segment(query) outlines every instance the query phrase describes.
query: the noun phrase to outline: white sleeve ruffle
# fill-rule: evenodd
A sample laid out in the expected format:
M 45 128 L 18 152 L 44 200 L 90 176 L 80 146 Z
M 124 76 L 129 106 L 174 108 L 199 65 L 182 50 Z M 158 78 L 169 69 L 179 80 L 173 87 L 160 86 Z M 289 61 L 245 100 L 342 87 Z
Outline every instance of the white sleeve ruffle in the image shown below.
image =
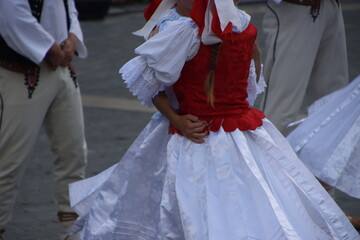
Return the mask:
M 153 106 L 152 99 L 155 96 L 167 86 L 170 86 L 176 82 L 180 76 L 181 71 L 186 61 L 194 57 L 199 49 L 200 41 L 198 37 L 198 28 L 190 18 L 184 21 L 170 21 L 166 28 L 135 49 L 135 52 L 138 56 L 127 62 L 119 71 L 125 83 L 134 96 L 138 97 L 142 104 L 151 107 Z
M 151 107 L 153 106 L 152 99 L 159 91 L 163 91 L 164 87 L 158 82 L 155 79 L 153 70 L 147 66 L 146 60 L 144 57 L 138 56 L 129 61 L 120 69 L 119 73 L 121 74 L 124 81 L 127 87 L 133 95 L 137 97 L 142 104 Z
M 261 63 L 261 71 L 258 83 L 256 80 L 257 77 L 255 69 L 255 64 L 253 58 L 251 61 L 248 79 L 248 84 L 247 91 L 248 95 L 247 100 L 251 106 L 253 105 L 258 94 L 260 94 L 264 91 L 267 86 L 263 75 L 263 66 Z

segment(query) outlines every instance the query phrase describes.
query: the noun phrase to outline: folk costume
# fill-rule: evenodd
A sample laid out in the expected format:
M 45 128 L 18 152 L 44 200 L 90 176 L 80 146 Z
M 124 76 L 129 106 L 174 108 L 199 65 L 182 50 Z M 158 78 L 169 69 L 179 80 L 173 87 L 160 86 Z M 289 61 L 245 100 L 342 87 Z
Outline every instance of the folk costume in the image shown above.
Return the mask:
M 72 221 L 76 218 L 70 205 L 68 190 L 68 184 L 84 178 L 86 158 L 86 146 L 80 90 L 72 67 L 58 67 L 55 71 L 51 70 L 44 60 L 46 54 L 54 42 L 61 43 L 68 38 L 69 32 L 77 36 L 77 52 L 80 57 L 86 57 L 87 53 L 73 0 L 10 0 L 0 0 L 0 7 L 0 147 L 0 231 L 5 228 L 11 217 L 18 187 L 26 165 L 25 159 L 35 142 L 42 125 L 44 124 L 51 143 L 52 150 L 56 155 L 55 166 L 56 200 L 60 221 L 65 220 L 61 217 L 72 212 Z
M 315 176 L 324 182 L 334 187 L 355 198 L 360 198 L 360 134 L 360 76 L 359 76 L 347 86 L 324 97 L 318 100 L 309 107 L 309 115 L 287 138 L 290 143 L 299 157 Z
M 265 37 L 266 55 L 264 63 L 264 76 L 268 86 L 263 97 L 261 107 L 266 115 L 283 134 L 287 135 L 291 129 L 285 127 L 290 123 L 295 121 L 306 96 L 308 106 L 319 98 L 345 86 L 348 82 L 348 69 L 345 30 L 342 13 L 341 6 L 338 0 L 268 0 L 267 8 L 263 20 L 263 29 Z
M 128 239 L 177 240 L 301 239 L 360 239 L 356 232 L 338 207 L 297 157 L 285 139 L 260 111 L 250 108 L 247 99 L 247 86 L 253 46 L 256 36 L 256 28 L 251 24 L 249 15 L 235 7 L 232 0 L 195 1 L 192 9 L 191 18 L 180 16 L 175 9 L 167 10 L 166 5 L 170 1 L 164 0 L 152 16 L 162 15 L 156 22 L 160 32 L 134 50 L 138 56 L 126 63 L 120 70 L 123 79 L 130 90 L 143 104 L 151 106 L 153 97 L 164 90 L 180 114 L 191 113 L 209 122 L 209 134 L 205 139 L 205 143 L 197 144 L 185 137 L 160 114 L 156 114 L 122 158 L 120 162 L 96 176 L 70 185 L 70 192 L 73 207 L 81 217 L 78 224 L 82 231 L 82 239 L 91 240 Z M 207 74 L 212 67 L 214 71 L 214 105 L 209 103 L 204 90 L 204 82 Z M 136 33 L 147 37 L 153 27 L 152 22 L 156 19 L 150 19 L 143 29 Z M 216 55 L 216 64 L 211 60 L 215 49 Z

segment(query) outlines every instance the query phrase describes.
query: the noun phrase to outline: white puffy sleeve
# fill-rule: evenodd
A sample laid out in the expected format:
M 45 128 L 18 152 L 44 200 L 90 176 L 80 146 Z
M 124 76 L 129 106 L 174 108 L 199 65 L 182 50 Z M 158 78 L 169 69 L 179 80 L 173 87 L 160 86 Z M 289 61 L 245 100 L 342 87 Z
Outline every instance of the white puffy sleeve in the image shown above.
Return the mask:
M 163 91 L 166 86 L 170 86 L 176 82 L 180 76 L 181 71 L 185 63 L 194 57 L 199 49 L 200 41 L 198 35 L 198 27 L 190 18 L 182 21 L 170 21 L 163 30 L 134 50 L 138 56 L 127 62 L 119 71 L 125 83 L 134 96 L 138 97 L 142 104 L 152 107 L 152 98 L 156 96 L 159 91 Z

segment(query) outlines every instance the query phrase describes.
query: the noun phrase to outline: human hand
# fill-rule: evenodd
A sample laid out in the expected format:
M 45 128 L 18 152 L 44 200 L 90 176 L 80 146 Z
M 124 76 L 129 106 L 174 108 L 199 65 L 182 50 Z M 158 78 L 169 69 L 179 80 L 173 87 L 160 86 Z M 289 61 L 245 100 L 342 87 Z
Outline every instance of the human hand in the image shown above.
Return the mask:
M 64 54 L 59 44 L 55 42 L 48 51 L 45 56 L 44 60 L 49 66 L 52 71 L 55 71 L 59 65 L 60 65 L 63 60 L 64 56 Z
M 177 117 L 171 121 L 175 128 L 182 132 L 183 135 L 192 141 L 196 143 L 202 143 L 206 142 L 202 139 L 208 135 L 208 131 L 204 131 L 205 128 L 208 127 L 208 122 L 199 120 L 196 116 L 189 114 L 185 114 L 187 115 L 177 115 Z
M 64 67 L 68 66 L 71 62 L 74 57 L 77 43 L 77 39 L 75 35 L 73 33 L 69 33 L 68 38 L 61 43 L 60 45 L 64 55 L 63 61 L 61 62 L 61 66 Z
M 255 68 L 256 78 L 256 82 L 259 82 L 261 71 L 261 51 L 257 40 L 256 40 L 253 47 L 253 54 L 252 59 L 254 60 Z

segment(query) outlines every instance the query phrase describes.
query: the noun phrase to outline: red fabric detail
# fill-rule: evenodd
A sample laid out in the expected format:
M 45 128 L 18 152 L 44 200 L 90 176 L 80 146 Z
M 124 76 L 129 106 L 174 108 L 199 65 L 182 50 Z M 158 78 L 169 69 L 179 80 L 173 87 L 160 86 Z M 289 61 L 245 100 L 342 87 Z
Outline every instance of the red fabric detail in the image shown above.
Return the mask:
M 222 128 L 226 132 L 232 132 L 237 129 L 241 131 L 254 130 L 260 126 L 262 126 L 262 119 L 265 118 L 264 113 L 256 109 L 250 108 L 242 115 L 229 117 L 227 116 L 218 117 L 213 119 L 209 118 L 200 117 L 200 119 L 208 122 L 209 127 L 203 131 L 216 132 Z M 170 125 L 169 129 L 169 133 L 172 134 L 178 133 L 176 134 L 184 135 L 172 125 Z
M 196 2 L 195 0 L 190 16 L 198 26 L 199 28 L 199 35 L 201 35 L 204 29 L 205 21 L 205 13 L 207 8 L 208 0 L 197 0 Z M 211 25 L 212 32 L 220 38 L 222 34 L 228 34 L 232 32 L 232 23 L 230 22 L 222 32 L 221 28 L 220 21 L 215 4 L 214 4 L 212 9 L 213 19 Z
M 204 88 L 204 84 L 211 65 L 211 54 L 212 46 L 201 44 L 197 55 L 190 61 L 185 64 L 182 71 L 179 79 L 173 86 L 175 94 L 179 103 L 179 114 L 191 114 L 209 122 L 210 126 L 209 131 L 218 131 L 222 126 L 226 132 L 230 132 L 239 129 L 243 131 L 255 129 L 263 124 L 261 119 L 265 117 L 263 113 L 257 110 L 249 108 L 249 104 L 246 100 L 247 96 L 248 77 L 254 42 L 256 38 L 256 28 L 250 24 L 248 28 L 241 33 L 221 34 L 223 42 L 220 49 L 214 74 L 215 77 L 214 82 L 214 109 L 208 102 Z M 179 132 L 170 127 L 170 133 Z
M 149 6 L 144 9 L 144 16 L 147 22 L 149 20 L 156 10 L 162 1 L 163 0 L 152 0 L 152 1 L 149 5 Z
M 28 82 L 29 86 L 33 86 L 37 83 L 38 75 L 38 68 L 35 68 L 34 71 L 31 71 L 27 73 L 28 75 Z
M 196 0 L 194 2 L 190 16 L 192 18 L 199 28 L 199 35 L 201 35 L 203 31 L 204 27 L 205 11 L 206 13 L 207 4 L 207 0 Z

